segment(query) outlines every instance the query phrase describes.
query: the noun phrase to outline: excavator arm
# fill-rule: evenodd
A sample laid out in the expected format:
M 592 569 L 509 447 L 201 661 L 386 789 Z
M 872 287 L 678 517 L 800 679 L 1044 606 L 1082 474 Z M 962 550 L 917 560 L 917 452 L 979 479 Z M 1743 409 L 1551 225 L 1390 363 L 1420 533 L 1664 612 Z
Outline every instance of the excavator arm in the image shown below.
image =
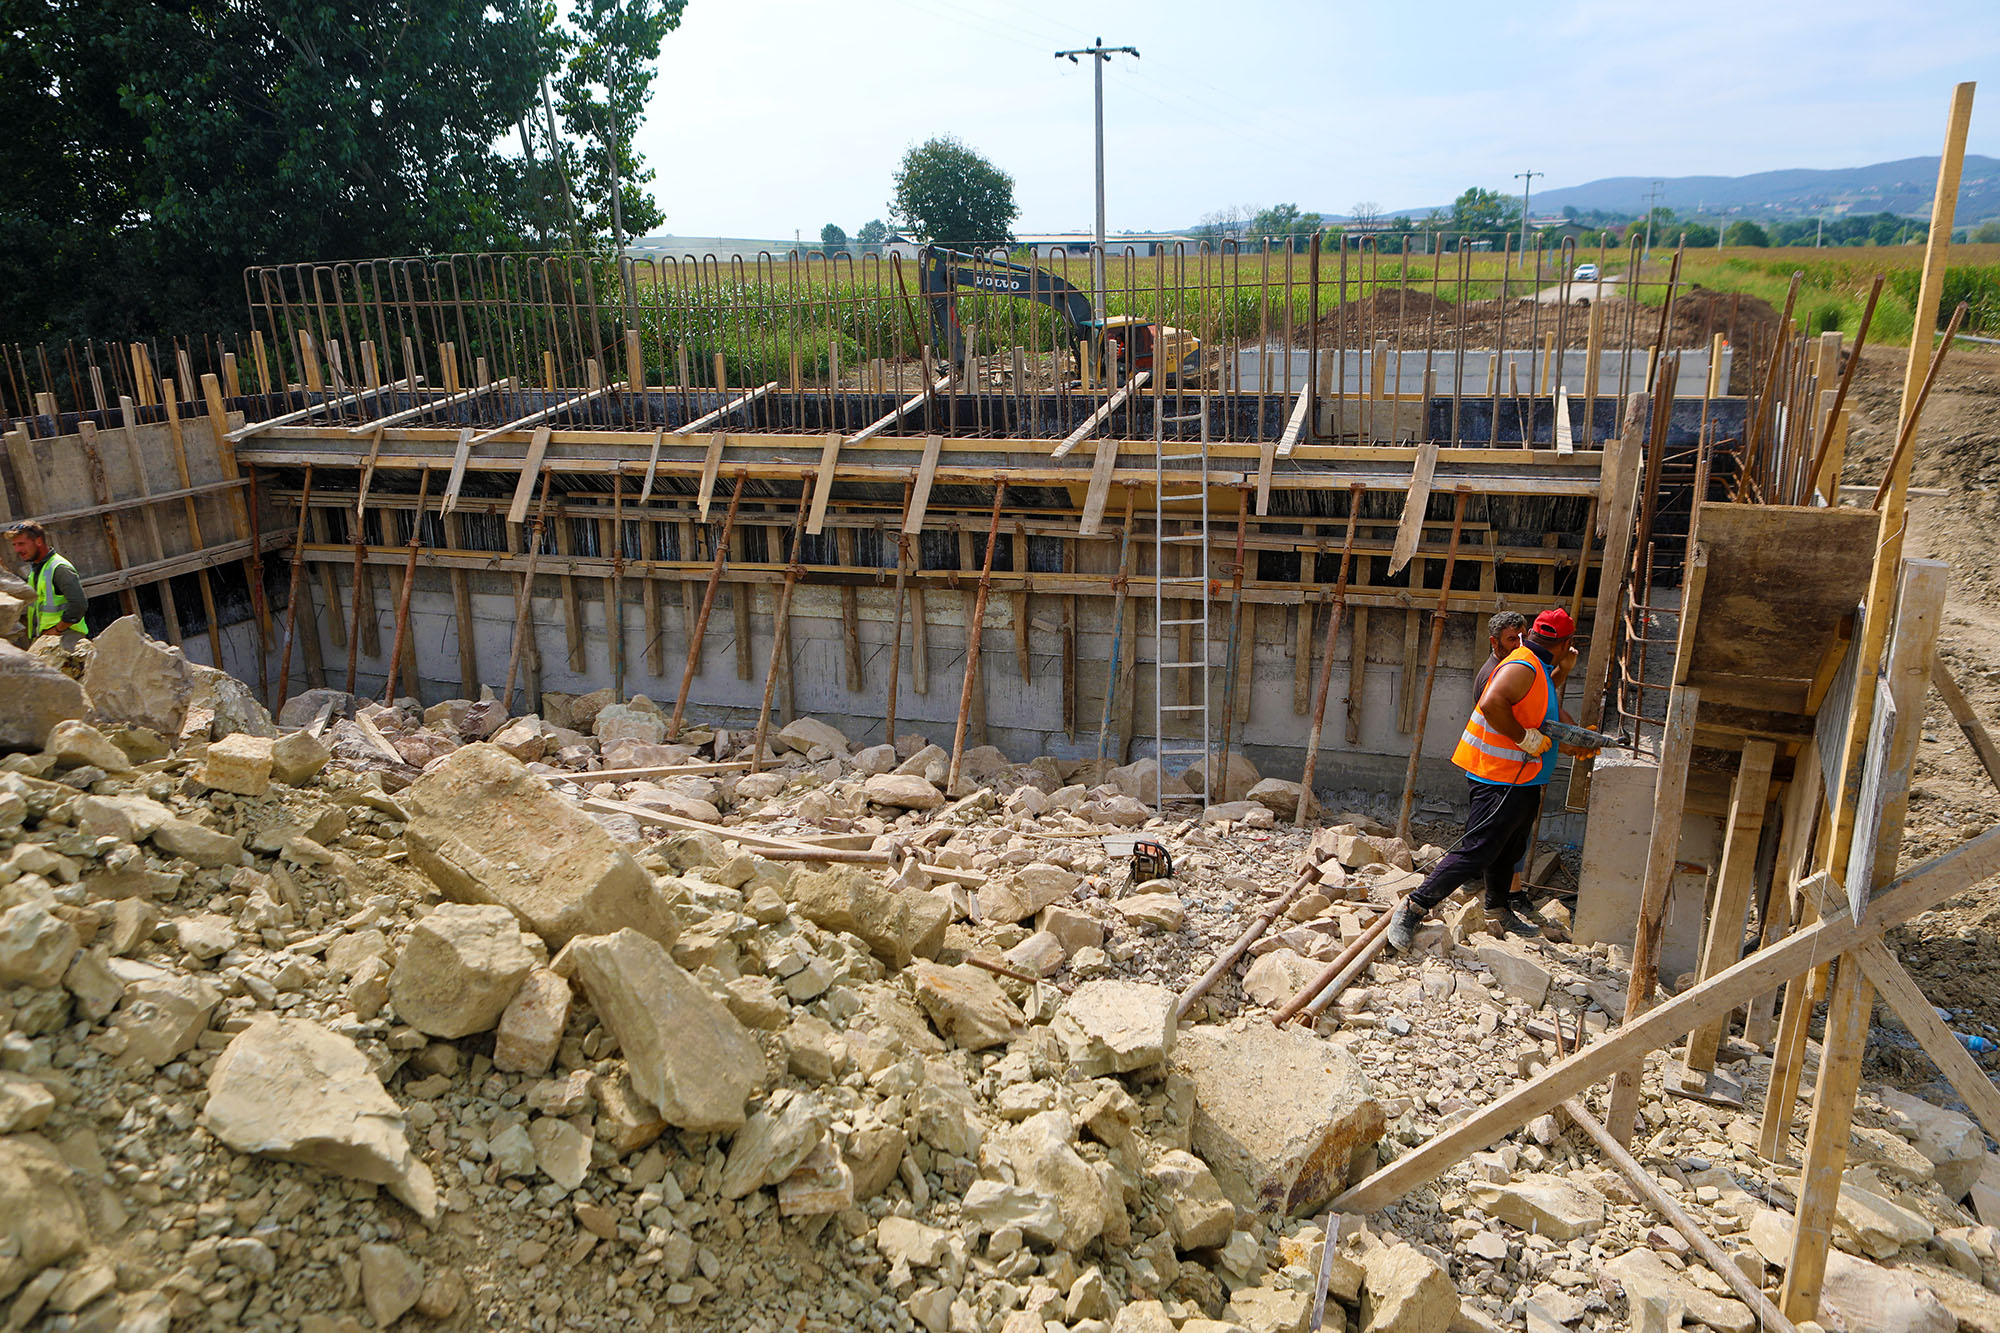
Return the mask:
M 921 290 L 929 311 L 934 348 L 948 349 L 953 364 L 963 363 L 965 347 L 952 293 L 960 290 L 981 291 L 1024 298 L 1055 310 L 1064 319 L 1072 343 L 1080 347 L 1089 342 L 1096 315 L 1088 296 L 1054 273 L 1004 261 L 989 261 L 936 246 L 925 247 L 920 258 Z

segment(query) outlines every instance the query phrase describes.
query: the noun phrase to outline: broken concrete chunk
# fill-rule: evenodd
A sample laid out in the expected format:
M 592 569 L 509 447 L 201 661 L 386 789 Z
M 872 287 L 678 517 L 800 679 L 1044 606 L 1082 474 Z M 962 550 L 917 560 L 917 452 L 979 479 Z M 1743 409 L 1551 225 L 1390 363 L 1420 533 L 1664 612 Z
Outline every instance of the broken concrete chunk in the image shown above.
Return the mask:
M 1052 1026 L 1074 1071 L 1086 1077 L 1099 1077 L 1148 1069 L 1163 1062 L 1174 1044 L 1176 994 L 1157 985 L 1117 980 L 1087 981 L 1066 999 Z
M 502 906 L 450 903 L 440 906 L 422 918 L 410 932 L 388 981 L 390 998 L 400 1019 L 428 1035 L 453 1039 L 489 1030 L 496 1025 L 535 963 L 513 914 Z
M 1343 1186 L 1353 1156 L 1377 1141 L 1385 1129 L 1385 1115 L 1358 1063 L 1336 1046 L 1297 1028 L 1278 1029 L 1262 1018 L 1242 1018 L 1226 1026 L 1196 1025 L 1178 1033 L 1169 1066 L 1192 1083 L 1195 1103 L 1190 1133 L 1191 1148 L 1207 1162 L 1231 1201 L 1248 1210 L 1294 1213 L 1314 1209 Z
M 428 1221 L 437 1217 L 437 1189 L 428 1168 L 411 1153 L 400 1108 L 382 1086 L 366 1056 L 348 1039 L 307 1020 L 261 1017 L 231 1040 L 211 1069 L 202 1121 L 219 1139 L 236 1150 L 306 1164 L 383 1186 Z
M 707 989 L 681 968 L 658 942 L 632 929 L 608 935 L 578 937 L 558 957 L 556 971 L 572 973 L 580 982 L 598 1018 L 618 1040 L 630 1068 L 634 1089 L 670 1123 L 700 1133 L 731 1132 L 744 1125 L 747 1099 L 765 1083 L 768 1073 L 762 1049 L 751 1035 Z
M 672 943 L 675 927 L 669 904 L 645 870 L 597 822 L 498 746 L 482 742 L 457 750 L 398 796 L 410 816 L 404 834 L 410 860 L 449 898 L 462 903 L 494 903 L 507 908 L 556 949 L 580 935 L 605 934 L 628 927 L 663 943 Z
M 1013 1040 L 1027 1020 L 991 974 L 967 964 L 948 967 L 923 961 L 912 968 L 918 1000 L 941 1034 L 954 1044 L 968 1050 L 979 1050 Z
M 39 1137 L 0 1138 L 0 1297 L 7 1296 L 46 1267 L 81 1251 L 90 1240 L 86 1213 L 72 1180 L 72 1168 Z

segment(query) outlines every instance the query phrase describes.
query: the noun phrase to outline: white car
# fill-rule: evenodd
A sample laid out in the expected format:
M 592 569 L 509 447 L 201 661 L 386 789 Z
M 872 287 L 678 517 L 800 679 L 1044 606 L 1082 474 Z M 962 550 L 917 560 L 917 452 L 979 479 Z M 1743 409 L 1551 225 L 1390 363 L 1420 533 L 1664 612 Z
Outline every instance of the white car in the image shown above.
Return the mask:
M 1597 282 L 1600 278 L 1599 266 L 1594 263 L 1583 263 L 1576 268 L 1573 275 L 1573 282 Z

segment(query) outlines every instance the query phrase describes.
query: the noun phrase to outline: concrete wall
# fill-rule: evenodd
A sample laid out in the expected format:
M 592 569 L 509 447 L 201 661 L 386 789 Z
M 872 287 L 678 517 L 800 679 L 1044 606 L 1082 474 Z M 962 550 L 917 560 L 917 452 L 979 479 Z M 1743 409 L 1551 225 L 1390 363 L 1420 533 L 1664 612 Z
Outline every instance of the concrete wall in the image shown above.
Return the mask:
M 1583 845 L 1573 931 L 1577 943 L 1609 942 L 1630 951 L 1634 937 L 1650 841 L 1658 766 L 1649 760 L 1605 750 L 1593 767 L 1587 827 Z M 1698 967 L 1710 875 L 1719 860 L 1722 838 L 1721 819 L 1689 814 L 1683 821 L 1677 869 L 1671 884 L 1659 969 L 1664 983 Z
M 1062 597 L 1037 594 L 1030 599 L 1030 680 L 1023 681 L 1016 653 L 1013 599 L 997 594 L 989 600 L 982 652 L 988 741 L 1020 760 L 1046 753 L 1069 758 L 1094 757 L 1112 650 L 1109 599 L 1077 596 L 1075 734 L 1062 728 Z M 892 590 L 888 585 L 858 589 L 861 689 L 848 688 L 839 590 L 801 584 L 793 602 L 789 683 L 782 672 L 772 708 L 777 720 L 808 713 L 838 725 L 859 744 L 882 740 L 892 637 Z M 1316 784 L 1321 792 L 1401 792 L 1411 737 L 1398 726 L 1405 620 L 1397 609 L 1372 611 L 1358 744 L 1348 745 L 1345 722 L 1353 617 L 1344 622 L 1335 658 Z M 725 585 L 710 618 L 702 667 L 690 692 L 689 716 L 746 725 L 755 721 L 772 646 L 770 613 L 779 589 L 773 584 Z M 1296 608 L 1263 604 L 1254 613 L 1255 644 L 1247 703 L 1240 706 L 1237 747 L 1270 776 L 1298 778 L 1310 717 L 1295 710 Z M 1418 817 L 1456 818 L 1465 808 L 1464 778 L 1448 759 L 1472 704 L 1471 675 L 1487 654 L 1482 628 L 1470 615 L 1449 619 L 1425 735 Z M 962 685 L 965 641 L 975 579 L 958 590 L 928 593 L 928 690 L 919 694 L 907 621 L 898 702 L 899 732 L 913 730 L 949 747 Z M 539 579 L 534 614 L 543 690 L 581 693 L 613 684 L 603 579 L 576 579 L 585 669 L 571 669 L 558 579 Z M 420 569 L 409 618 L 420 678 L 416 692 L 428 703 L 459 695 L 461 644 L 448 575 Z M 626 580 L 626 691 L 669 704 L 677 692 L 688 641 L 678 581 L 653 584 L 662 602 L 663 671 L 649 669 L 641 580 Z M 512 578 L 473 573 L 470 577 L 478 680 L 498 691 L 503 680 L 515 621 Z M 1152 752 L 1155 732 L 1153 607 L 1140 598 L 1137 657 L 1133 759 Z M 380 694 L 394 633 L 393 581 L 377 566 L 373 583 L 380 654 L 360 654 L 356 689 Z M 314 625 L 331 685 L 344 680 L 347 649 L 333 643 L 317 578 L 311 581 Z M 1221 725 L 1227 601 L 1213 611 L 1211 727 Z M 749 679 L 738 678 L 732 594 L 741 587 L 753 598 Z M 1548 837 L 1567 837 L 1558 795 L 1551 802 Z M 1429 619 L 1425 613 L 1415 669 L 1419 694 Z M 307 686 L 303 652 L 295 648 L 294 689 Z M 345 567 L 337 568 L 343 615 L 350 595 Z M 523 670 L 515 707 L 527 707 Z

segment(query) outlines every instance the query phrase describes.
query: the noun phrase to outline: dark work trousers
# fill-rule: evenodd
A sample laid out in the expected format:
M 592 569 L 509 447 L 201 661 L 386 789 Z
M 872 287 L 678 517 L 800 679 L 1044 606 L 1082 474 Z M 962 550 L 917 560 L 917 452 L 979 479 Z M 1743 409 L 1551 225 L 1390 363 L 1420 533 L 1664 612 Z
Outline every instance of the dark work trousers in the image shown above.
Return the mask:
M 1535 827 L 1544 785 L 1498 785 L 1469 779 L 1470 807 L 1466 833 L 1457 848 L 1443 857 L 1425 881 L 1407 897 L 1409 904 L 1426 913 L 1462 886 L 1484 877 L 1486 906 L 1496 908 L 1506 902 L 1515 866 L 1524 854 Z

